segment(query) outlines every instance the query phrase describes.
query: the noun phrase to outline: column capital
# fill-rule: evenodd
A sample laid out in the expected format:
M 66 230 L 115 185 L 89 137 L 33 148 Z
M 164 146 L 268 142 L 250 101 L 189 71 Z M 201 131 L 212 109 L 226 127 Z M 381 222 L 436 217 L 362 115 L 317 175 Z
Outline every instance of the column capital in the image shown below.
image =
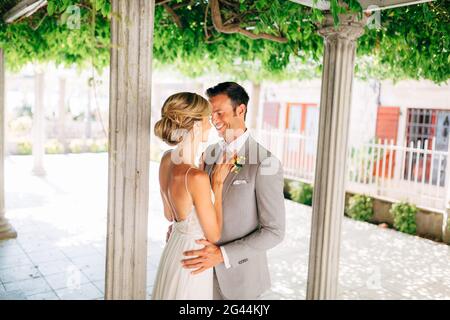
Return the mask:
M 360 37 L 364 32 L 364 27 L 366 19 L 364 14 L 360 20 L 357 13 L 347 14 L 339 14 L 339 25 L 335 27 L 333 17 L 330 13 L 326 13 L 323 21 L 319 25 L 318 33 L 327 40 L 333 38 L 347 39 L 348 40 L 353 41 Z

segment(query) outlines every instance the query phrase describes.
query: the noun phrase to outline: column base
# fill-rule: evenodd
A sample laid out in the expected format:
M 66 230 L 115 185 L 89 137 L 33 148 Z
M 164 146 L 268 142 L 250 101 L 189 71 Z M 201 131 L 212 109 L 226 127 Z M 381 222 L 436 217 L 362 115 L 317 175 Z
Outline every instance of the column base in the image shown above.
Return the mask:
M 450 244 L 450 208 L 446 208 L 447 212 L 446 216 L 443 218 L 447 220 L 442 223 L 444 223 L 443 230 L 443 242 L 449 244 Z
M 46 173 L 45 169 L 41 168 L 33 168 L 32 173 L 33 175 L 37 176 L 42 177 L 46 175 Z
M 9 223 L 7 219 L 3 218 L 0 218 L 0 240 L 4 240 L 17 238 L 17 233 L 10 223 Z

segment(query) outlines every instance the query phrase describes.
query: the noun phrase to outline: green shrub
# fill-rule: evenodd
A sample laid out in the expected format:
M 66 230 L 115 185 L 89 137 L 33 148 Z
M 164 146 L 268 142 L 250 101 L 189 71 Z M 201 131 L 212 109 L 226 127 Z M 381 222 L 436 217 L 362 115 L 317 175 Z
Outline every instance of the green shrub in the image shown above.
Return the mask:
M 349 199 L 348 205 L 345 211 L 348 216 L 356 220 L 363 221 L 369 221 L 372 217 L 374 212 L 373 209 L 373 203 L 372 199 L 368 196 L 364 195 L 356 194 Z
M 9 127 L 12 132 L 18 134 L 22 134 L 30 132 L 32 127 L 32 118 L 27 116 L 23 116 L 18 118 L 14 119 L 9 122 Z
M 292 200 L 291 197 L 291 193 L 290 195 L 291 186 L 290 188 L 291 183 L 288 179 L 284 179 L 284 184 L 283 191 L 285 200 L 286 199 Z
M 290 198 L 294 201 L 298 202 L 305 205 L 312 206 L 313 187 L 311 185 L 301 182 L 293 182 L 290 186 Z
M 87 148 L 89 152 L 97 153 L 102 152 L 108 152 L 107 141 L 106 139 L 100 140 L 92 140 L 90 139 L 86 141 Z
M 79 153 L 83 152 L 84 146 L 84 142 L 80 139 L 74 139 L 70 141 L 69 145 L 69 149 L 71 153 Z
M 412 234 L 416 234 L 416 217 L 417 209 L 415 205 L 404 202 L 393 204 L 390 211 L 394 218 L 394 227 L 398 230 L 405 233 Z
M 31 142 L 27 141 L 23 140 L 25 141 L 22 141 L 18 142 L 17 147 L 17 153 L 21 155 L 31 155 L 32 153 L 32 146 Z
M 52 140 L 48 140 L 45 145 L 45 152 L 48 154 L 59 154 L 64 152 L 64 146 L 56 139 L 50 139 Z

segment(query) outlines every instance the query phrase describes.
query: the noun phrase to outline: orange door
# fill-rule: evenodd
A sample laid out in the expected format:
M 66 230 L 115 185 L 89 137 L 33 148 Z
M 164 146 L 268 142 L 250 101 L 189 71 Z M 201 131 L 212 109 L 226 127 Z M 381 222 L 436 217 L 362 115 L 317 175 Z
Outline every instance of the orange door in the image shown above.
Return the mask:
M 395 107 L 379 106 L 377 112 L 376 132 L 377 144 L 380 138 L 382 144 L 386 140 L 389 145 L 392 139 L 395 146 L 396 145 L 400 111 L 400 107 Z M 382 168 L 383 166 L 383 158 L 385 157 L 385 169 L 384 167 L 385 178 L 387 178 L 389 174 L 389 165 L 392 161 L 391 178 L 393 177 L 395 165 L 395 151 L 387 152 L 386 155 L 381 159 L 377 159 L 376 165 L 373 169 L 373 175 L 376 176 L 377 165 L 378 167 L 378 175 L 381 176 L 383 172 Z M 391 156 L 393 160 L 390 160 Z

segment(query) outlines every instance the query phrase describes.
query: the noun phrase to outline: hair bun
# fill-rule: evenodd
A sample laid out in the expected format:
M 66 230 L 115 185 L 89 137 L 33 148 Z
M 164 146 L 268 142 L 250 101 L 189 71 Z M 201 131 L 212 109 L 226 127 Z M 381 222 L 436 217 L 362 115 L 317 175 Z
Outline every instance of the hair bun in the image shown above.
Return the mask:
M 160 120 L 156 122 L 154 129 L 154 134 L 168 144 L 172 146 L 178 144 L 182 140 L 182 136 L 179 132 L 179 127 L 171 118 L 164 116 Z
M 180 126 L 182 124 L 180 120 L 178 118 L 176 114 L 172 114 L 167 113 L 163 114 L 162 113 L 162 118 L 165 118 L 171 121 L 176 125 Z
M 161 111 L 161 120 L 157 121 L 154 128 L 154 134 L 168 144 L 173 146 L 181 142 L 185 134 L 192 129 L 196 121 L 202 120 L 202 118 L 210 115 L 210 110 L 208 101 L 199 95 L 189 92 L 181 92 L 172 95 L 165 101 Z

